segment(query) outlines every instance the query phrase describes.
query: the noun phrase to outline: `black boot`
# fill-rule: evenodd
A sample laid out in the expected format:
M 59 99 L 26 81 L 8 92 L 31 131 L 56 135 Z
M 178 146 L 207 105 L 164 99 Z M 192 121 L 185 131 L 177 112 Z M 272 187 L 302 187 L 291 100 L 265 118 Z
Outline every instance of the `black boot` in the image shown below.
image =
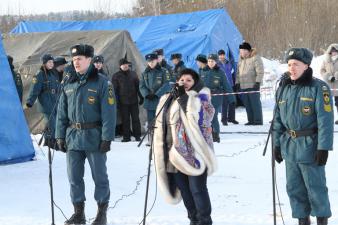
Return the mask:
M 98 209 L 96 217 L 92 224 L 93 225 L 106 225 L 107 223 L 107 215 L 108 203 L 104 203 L 102 204 L 98 204 Z
M 188 217 L 190 221 L 190 225 L 198 225 L 197 213 L 195 209 L 194 211 L 188 212 Z
M 214 132 L 212 133 L 213 141 L 214 142 L 220 143 L 220 138 L 218 133 Z
M 66 225 L 81 224 L 86 224 L 86 220 L 84 210 L 84 202 L 82 202 L 74 204 L 74 214 L 67 220 L 66 220 L 64 224 Z
M 304 218 L 300 218 L 298 219 L 299 223 L 297 224 L 302 225 L 310 225 L 311 223 L 310 218 L 308 217 Z
M 324 217 L 317 217 L 317 225 L 328 225 L 328 218 Z

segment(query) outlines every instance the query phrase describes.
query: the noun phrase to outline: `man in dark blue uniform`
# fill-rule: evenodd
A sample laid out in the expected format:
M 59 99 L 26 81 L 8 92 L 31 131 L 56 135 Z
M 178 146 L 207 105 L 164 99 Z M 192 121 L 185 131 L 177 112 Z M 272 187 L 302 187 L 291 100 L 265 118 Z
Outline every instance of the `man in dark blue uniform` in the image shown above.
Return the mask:
M 328 152 L 333 149 L 333 120 L 332 101 L 330 88 L 325 82 L 313 77 L 313 71 L 310 66 L 312 58 L 312 54 L 308 49 L 302 48 L 292 48 L 287 51 L 286 58 L 288 65 L 288 71 L 285 75 L 286 78 L 282 81 L 276 95 L 276 114 L 273 123 L 273 139 L 275 160 L 280 164 L 285 159 L 287 186 L 287 192 L 289 197 L 292 210 L 292 216 L 299 219 L 299 225 L 310 225 L 310 215 L 317 217 L 317 225 L 327 225 L 331 213 L 325 174 L 325 167 L 328 157 Z
M 172 72 L 172 77 L 171 81 L 176 81 L 181 71 L 187 67 L 184 65 L 184 61 L 182 61 L 182 54 L 180 53 L 173 53 L 175 54 L 171 54 L 170 60 L 171 60 L 174 66 L 174 68 Z
M 44 122 L 46 126 L 44 134 L 45 141 L 44 145 L 49 147 L 55 149 L 57 148 L 54 137 L 55 131 L 56 108 L 59 85 L 60 84 L 58 76 L 55 70 L 53 70 L 54 65 L 53 60 L 54 60 L 53 56 L 49 54 L 46 54 L 41 57 L 42 64 L 41 68 L 37 73 L 32 79 L 32 84 L 29 91 L 28 97 L 26 101 L 26 108 L 31 108 L 34 104 L 37 99 L 39 103 L 38 111 L 42 113 Z
M 164 57 L 164 53 L 163 49 L 155 49 L 153 53 L 157 54 L 158 58 L 158 62 L 160 66 L 168 70 L 169 74 L 167 74 L 171 76 L 169 77 L 171 78 L 167 77 L 168 81 L 170 78 L 170 80 L 174 79 L 172 77 L 172 69 L 173 69 L 167 62 Z
M 84 172 L 85 159 L 87 158 L 91 169 L 93 179 L 95 183 L 95 192 L 94 197 L 98 205 L 98 210 L 97 215 L 92 225 L 105 225 L 107 221 L 106 215 L 110 194 L 106 163 L 107 158 L 106 154 L 110 149 L 110 145 L 114 137 L 116 118 L 116 107 L 113 87 L 110 81 L 95 68 L 91 62 L 94 52 L 93 47 L 85 44 L 80 44 L 74 46 L 70 49 L 75 72 L 71 72 L 69 78 L 65 83 L 61 93 L 57 115 L 56 137 L 59 148 L 67 154 L 67 165 L 68 177 L 70 184 L 70 193 L 75 212 L 70 219 L 65 222 L 65 224 L 80 224 L 85 223 L 84 203 L 86 199 L 85 197 Z

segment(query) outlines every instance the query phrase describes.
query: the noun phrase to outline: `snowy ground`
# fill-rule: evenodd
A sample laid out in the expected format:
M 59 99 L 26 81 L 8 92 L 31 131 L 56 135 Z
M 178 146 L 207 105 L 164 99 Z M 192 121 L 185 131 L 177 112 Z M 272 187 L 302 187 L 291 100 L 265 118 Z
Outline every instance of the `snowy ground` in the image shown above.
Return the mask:
M 244 108 L 237 109 L 237 118 L 241 125 L 230 125 L 222 128 L 221 143 L 215 145 L 215 149 L 218 156 L 219 169 L 216 174 L 209 178 L 208 185 L 213 207 L 212 217 L 215 225 L 256 225 L 273 224 L 270 158 L 270 148 L 266 157 L 261 156 L 267 134 L 239 133 L 230 132 L 267 132 L 272 113 L 272 99 L 263 99 L 264 125 L 259 127 L 249 127 L 242 125 L 247 121 Z M 33 139 L 36 147 L 37 159 L 30 162 L 5 166 L 0 167 L 0 192 L 0 225 L 42 225 L 51 224 L 50 199 L 48 180 L 48 166 L 47 151 L 36 146 L 36 135 Z M 111 207 L 123 195 L 127 195 L 133 192 L 137 181 L 146 174 L 148 159 L 148 149 L 144 146 L 137 148 L 137 142 L 123 143 L 117 141 L 112 144 L 112 150 L 108 155 L 108 162 L 111 193 Z M 117 203 L 115 209 L 109 209 L 108 218 L 109 224 L 137 225 L 142 221 L 146 180 L 144 176 L 135 194 Z M 166 204 L 158 192 L 154 207 L 147 219 L 147 224 L 156 225 L 188 225 L 185 209 L 182 203 L 176 206 Z M 69 194 L 69 188 L 66 171 L 65 154 L 57 152 L 54 157 L 53 166 L 55 203 L 65 212 L 68 218 L 72 212 Z M 327 167 L 327 177 L 333 216 L 330 224 L 338 224 L 338 179 L 336 175 L 338 154 L 334 152 L 330 155 Z M 277 165 L 277 181 L 283 215 L 286 224 L 298 224 L 291 217 L 290 207 L 285 189 L 285 176 L 284 165 Z M 93 199 L 93 184 L 87 163 L 85 178 L 87 199 L 86 206 L 86 215 L 88 219 L 93 218 L 96 212 L 96 205 Z M 152 168 L 150 186 L 149 209 L 155 198 L 156 184 L 153 166 Z M 63 224 L 65 219 L 59 210 L 55 208 L 56 224 Z M 278 224 L 283 224 L 279 213 L 278 213 Z
M 258 225 L 273 224 L 272 209 L 272 187 L 271 183 L 270 148 L 266 157 L 262 156 L 269 126 L 269 122 L 272 118 L 273 94 L 265 91 L 262 95 L 264 118 L 264 126 L 243 126 L 247 122 L 244 108 L 238 108 L 235 112 L 240 125 L 222 126 L 221 143 L 215 145 L 215 150 L 218 157 L 219 170 L 207 180 L 213 208 L 212 216 L 215 225 Z M 48 167 L 47 150 L 37 146 L 38 136 L 32 136 L 37 154 L 36 160 L 25 163 L 4 166 L 0 166 L 0 225 L 42 225 L 51 224 L 50 201 L 50 196 L 48 180 Z M 141 222 L 143 215 L 144 199 L 146 183 L 146 174 L 148 162 L 148 149 L 145 145 L 138 149 L 136 142 L 122 143 L 117 140 L 112 145 L 112 149 L 108 155 L 108 173 L 110 181 L 111 195 L 110 208 L 108 212 L 108 218 L 109 224 L 124 225 L 136 225 Z M 189 225 L 184 207 L 182 203 L 176 206 L 166 204 L 158 192 L 156 196 L 156 182 L 154 174 L 154 167 L 152 167 L 148 210 L 155 201 L 154 207 L 147 219 L 147 225 Z M 69 195 L 69 186 L 67 178 L 65 157 L 64 153 L 56 152 L 53 160 L 54 194 L 55 203 L 63 210 L 68 218 L 73 211 Z M 333 216 L 330 220 L 330 224 L 338 224 L 338 179 L 336 175 L 338 170 L 338 156 L 337 152 L 331 152 L 327 166 L 327 179 Z M 284 164 L 277 165 L 277 183 L 280 196 L 282 214 L 286 225 L 296 225 L 297 221 L 291 218 L 291 213 L 287 195 L 285 189 L 285 172 Z M 93 185 L 88 164 L 86 164 L 85 180 L 86 184 L 86 215 L 89 220 L 96 215 L 96 204 L 93 198 Z M 266 74 L 265 86 L 273 87 L 274 81 L 285 69 L 287 65 L 264 59 Z M 61 212 L 55 207 L 55 220 L 57 225 L 62 224 L 65 220 Z M 319 70 L 319 64 L 323 57 L 319 57 L 314 60 L 313 67 L 315 71 Z M 281 215 L 278 208 L 277 224 L 283 224 Z M 334 134 L 337 141 L 338 134 Z M 131 194 L 135 193 L 128 197 L 122 197 Z

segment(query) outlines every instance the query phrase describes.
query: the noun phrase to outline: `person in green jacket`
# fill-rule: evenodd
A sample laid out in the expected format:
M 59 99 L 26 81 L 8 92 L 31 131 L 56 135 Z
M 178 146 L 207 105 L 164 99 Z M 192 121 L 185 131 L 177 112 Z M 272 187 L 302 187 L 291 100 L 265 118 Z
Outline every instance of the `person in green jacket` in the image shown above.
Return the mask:
M 57 72 L 53 69 L 54 65 L 54 58 L 51 54 L 46 54 L 41 57 L 42 65 L 36 75 L 33 76 L 32 81 L 27 99 L 25 104 L 26 108 L 32 108 L 37 99 L 39 103 L 38 107 L 38 111 L 42 113 L 44 122 L 46 126 L 45 128 L 44 135 L 45 140 L 44 145 L 57 150 L 57 147 L 54 136 L 55 136 L 55 126 L 57 98 L 60 84 L 59 78 Z
M 58 145 L 61 151 L 66 152 L 68 178 L 70 185 L 70 193 L 72 202 L 74 206 L 74 214 L 65 223 L 66 225 L 86 223 L 84 209 L 85 195 L 84 172 L 86 159 L 88 160 L 95 186 L 95 192 L 94 197 L 98 205 L 98 209 L 96 217 L 91 225 L 106 225 L 107 221 L 106 212 L 107 212 L 110 195 L 109 183 L 106 164 L 107 158 L 106 154 L 110 149 L 111 141 L 114 141 L 116 120 L 116 101 L 113 86 L 104 74 L 99 73 L 91 62 L 94 54 L 94 47 L 84 44 L 79 44 L 70 48 L 71 56 L 75 71 L 65 74 L 70 77 L 66 80 L 62 89 L 57 112 L 56 131 L 56 136 Z
M 22 102 L 23 90 L 23 85 L 22 81 L 21 76 L 19 73 L 14 70 L 13 59 L 13 57 L 9 55 L 7 56 L 10 67 L 12 74 L 13 78 L 16 88 L 20 101 L 21 102 Z
M 313 77 L 313 71 L 310 66 L 313 55 L 308 49 L 302 48 L 290 48 L 286 54 L 286 61 L 288 64 L 288 71 L 284 76 L 276 93 L 276 101 L 275 116 L 273 122 L 273 135 L 274 157 L 279 164 L 285 159 L 287 186 L 287 191 L 290 201 L 293 217 L 299 219 L 299 225 L 310 225 L 310 215 L 317 217 L 317 225 L 327 225 L 331 213 L 325 174 L 325 167 L 328 157 L 329 151 L 333 149 L 333 114 L 331 94 L 330 88 L 325 82 Z
M 208 59 L 207 61 L 207 56 L 203 54 L 199 54 L 198 56 L 197 54 L 196 60 L 195 58 L 198 67 L 199 69 L 199 75 L 201 78 L 201 74 L 206 73 L 209 69 L 207 65 Z
M 139 85 L 140 92 L 144 99 L 143 107 L 147 110 L 147 115 L 148 127 L 153 123 L 152 122 L 155 117 L 155 113 L 160 97 L 166 93 L 170 89 L 168 82 L 167 76 L 169 72 L 158 64 L 158 56 L 154 53 L 150 53 L 145 56 L 148 65 L 143 73 L 142 73 Z
M 218 118 L 218 113 L 222 104 L 224 97 L 228 98 L 228 102 L 235 102 L 235 97 L 232 95 L 228 95 L 224 96 L 221 94 L 232 93 L 232 89 L 223 71 L 219 68 L 217 64 L 218 56 L 215 54 L 209 54 L 208 59 L 207 66 L 208 64 L 208 70 L 200 74 L 201 78 L 204 83 L 204 85 L 210 89 L 212 96 L 211 102 L 215 109 L 215 113 L 212 121 L 213 137 L 214 142 L 220 142 L 220 138 L 219 136 L 220 130 Z M 222 95 L 213 95 L 215 94 L 220 94 Z

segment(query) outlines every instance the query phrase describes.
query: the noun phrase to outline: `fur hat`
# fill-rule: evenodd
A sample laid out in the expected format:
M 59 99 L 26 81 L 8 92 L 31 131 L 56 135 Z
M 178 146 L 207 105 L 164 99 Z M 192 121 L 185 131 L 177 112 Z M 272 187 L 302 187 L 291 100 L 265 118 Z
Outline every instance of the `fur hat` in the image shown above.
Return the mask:
M 61 65 L 67 64 L 67 62 L 65 58 L 63 57 L 56 57 L 54 60 L 54 67 L 57 67 Z
M 164 52 L 163 49 L 157 49 L 152 52 L 155 53 L 155 54 L 163 56 Z
M 239 45 L 239 49 L 245 49 L 249 51 L 253 50 L 252 49 L 251 45 L 247 42 L 243 42 L 243 43 Z
M 207 59 L 206 55 L 202 54 L 201 54 L 197 55 L 197 56 L 195 60 L 206 64 L 207 63 Z
M 218 59 L 218 55 L 214 54 L 209 54 L 208 57 L 208 59 L 213 59 L 211 60 L 217 61 Z
M 46 64 L 49 60 L 53 60 L 54 62 L 54 57 L 50 54 L 44 54 L 41 58 L 41 62 L 44 64 Z
M 93 61 L 93 63 L 98 63 L 99 62 L 104 63 L 104 57 L 101 55 L 96 55 L 98 56 L 94 56 Z
M 175 54 L 171 54 L 170 60 L 177 59 L 181 59 L 182 58 L 182 54 L 178 53 L 173 53 Z
M 92 58 L 94 55 L 94 49 L 91 45 L 83 44 L 79 44 L 70 48 L 71 56 L 72 57 L 80 55 Z
M 157 60 L 158 59 L 158 55 L 154 53 L 150 53 L 145 56 L 146 61 L 150 62 L 149 61 Z
M 295 59 L 300 61 L 304 63 L 305 64 L 310 65 L 312 60 L 313 56 L 312 52 L 309 49 L 305 48 L 290 48 L 286 53 L 285 59 L 286 63 L 291 59 Z
M 198 73 L 194 70 L 190 68 L 186 68 L 182 70 L 181 71 L 177 79 L 178 79 L 183 75 L 187 75 L 185 74 L 191 75 L 193 79 L 195 84 L 199 82 L 199 78 L 200 80 Z

